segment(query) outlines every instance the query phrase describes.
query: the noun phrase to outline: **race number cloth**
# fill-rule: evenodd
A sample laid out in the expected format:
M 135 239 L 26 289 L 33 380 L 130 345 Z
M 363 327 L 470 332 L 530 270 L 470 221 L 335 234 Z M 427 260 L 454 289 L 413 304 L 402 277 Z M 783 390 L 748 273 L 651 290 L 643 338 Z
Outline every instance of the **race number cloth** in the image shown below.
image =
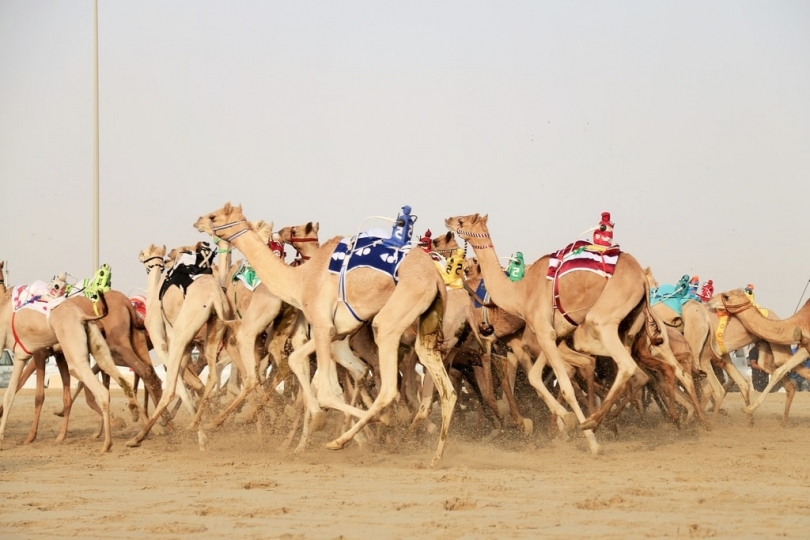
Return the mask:
M 328 269 L 331 273 L 344 274 L 356 268 L 370 268 L 381 272 L 392 277 L 396 283 L 398 267 L 411 247 L 410 243 L 399 249 L 382 244 L 384 239 L 362 233 L 357 236 L 353 248 L 350 253 L 352 238 L 344 238 L 336 247 L 331 257 Z
M 260 278 L 256 275 L 255 271 L 246 260 L 242 260 L 239 267 L 232 277 L 232 282 L 241 281 L 248 290 L 253 291 L 261 284 Z

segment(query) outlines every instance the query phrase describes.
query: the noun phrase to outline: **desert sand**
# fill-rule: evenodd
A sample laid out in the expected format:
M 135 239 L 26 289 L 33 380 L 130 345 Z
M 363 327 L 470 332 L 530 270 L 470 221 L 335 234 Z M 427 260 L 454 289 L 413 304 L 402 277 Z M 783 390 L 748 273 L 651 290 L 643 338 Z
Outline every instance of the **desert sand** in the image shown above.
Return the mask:
M 113 391 L 113 409 L 116 419 L 111 453 L 99 454 L 100 442 L 92 437 L 99 418 L 82 402 L 76 402 L 66 443 L 53 442 L 62 420 L 51 413 L 61 404 L 59 389 L 48 389 L 38 440 L 28 446 L 19 444 L 28 432 L 32 413 L 33 392 L 24 390 L 15 403 L 0 458 L 0 538 L 290 538 L 601 538 L 806 538 L 810 536 L 810 470 L 805 466 L 810 445 L 810 393 L 797 393 L 790 425 L 783 429 L 779 424 L 785 394 L 772 394 L 756 414 L 754 427 L 748 425 L 739 393 L 728 394 L 723 413 L 708 432 L 697 426 L 678 428 L 664 421 L 655 407 L 641 417 L 634 410 L 623 415 L 615 433 L 605 429 L 596 432 L 604 453 L 591 456 L 582 438 L 565 439 L 550 436 L 547 419 L 538 416 L 535 433 L 528 438 L 509 431 L 483 441 L 474 412 L 457 411 L 444 459 L 436 469 L 427 469 L 437 438 L 429 433 L 402 443 L 397 436 L 383 442 L 330 451 L 323 448 L 329 433 L 317 433 L 310 449 L 301 454 L 278 449 L 285 433 L 265 429 L 261 434 L 238 418 L 210 436 L 209 450 L 199 451 L 195 433 L 186 430 L 189 417 L 182 408 L 168 434 L 151 435 L 140 448 L 127 448 L 124 442 L 138 431 L 127 411 L 120 391 Z

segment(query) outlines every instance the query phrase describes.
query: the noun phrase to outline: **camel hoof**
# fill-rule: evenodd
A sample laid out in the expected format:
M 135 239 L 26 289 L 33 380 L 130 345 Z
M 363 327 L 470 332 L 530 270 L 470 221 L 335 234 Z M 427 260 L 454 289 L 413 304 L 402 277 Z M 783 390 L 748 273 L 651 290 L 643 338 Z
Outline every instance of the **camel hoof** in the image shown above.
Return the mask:
M 339 443 L 337 438 L 326 445 L 326 448 L 332 450 L 339 450 L 343 449 L 344 445 L 345 444 Z
M 741 411 L 742 410 L 745 413 L 751 415 L 754 411 L 754 409 L 750 406 L 745 406 L 747 407 L 742 407 Z
M 108 444 L 105 444 L 102 448 L 101 452 L 102 454 L 110 452 L 112 445 L 112 443 Z
M 54 411 L 53 414 L 58 417 L 64 417 L 64 411 L 62 410 L 58 411 Z
M 326 412 L 320 411 L 312 416 L 310 428 L 312 432 L 316 432 L 322 430 L 325 426 L 327 418 L 326 417 Z
M 140 441 L 136 438 L 134 438 L 127 441 L 126 446 L 132 448 L 138 447 L 141 445 L 141 441 Z
M 603 452 L 602 448 L 599 444 L 595 444 L 591 447 L 591 451 L 592 455 L 597 456 L 602 454 Z
M 123 429 L 127 427 L 127 425 L 125 421 L 121 418 L 117 417 L 112 420 L 112 427 L 116 429 Z
M 151 428 L 150 432 L 157 436 L 160 436 L 165 434 L 166 433 L 166 429 L 165 427 L 160 425 L 161 424 L 156 424 Z
M 524 435 L 527 436 L 531 435 L 533 432 L 533 422 L 531 419 L 527 418 L 523 418 L 522 426 L 523 426 L 522 430 Z
M 567 431 L 570 432 L 574 430 L 579 424 L 578 420 L 576 416 L 573 412 L 566 412 L 562 417 L 563 422 Z

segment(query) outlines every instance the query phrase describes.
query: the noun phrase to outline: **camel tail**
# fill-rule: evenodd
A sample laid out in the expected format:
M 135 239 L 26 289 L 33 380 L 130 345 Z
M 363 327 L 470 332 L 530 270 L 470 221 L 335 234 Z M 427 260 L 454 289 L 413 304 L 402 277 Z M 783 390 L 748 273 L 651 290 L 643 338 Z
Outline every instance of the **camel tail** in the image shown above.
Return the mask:
M 130 316 L 131 323 L 133 327 L 139 330 L 145 330 L 144 320 L 141 318 L 131 301 L 130 302 L 128 298 L 127 303 L 127 308 L 129 312 Z
M 104 293 L 99 293 L 99 298 L 98 302 L 94 303 L 94 315 L 89 315 L 85 314 L 81 317 L 83 322 L 89 322 L 98 320 L 106 317 L 109 311 L 107 302 Z
M 107 343 L 102 334 L 98 325 L 92 321 L 87 321 L 85 325 L 88 339 L 88 343 L 91 354 L 96 358 L 96 364 L 101 365 L 105 362 L 115 364 Z M 106 359 L 100 363 L 98 360 L 100 358 Z
M 228 323 L 238 323 L 239 321 L 233 317 L 233 313 L 231 311 L 224 294 L 217 294 L 213 302 L 213 306 L 216 314 L 219 319 L 227 324 Z

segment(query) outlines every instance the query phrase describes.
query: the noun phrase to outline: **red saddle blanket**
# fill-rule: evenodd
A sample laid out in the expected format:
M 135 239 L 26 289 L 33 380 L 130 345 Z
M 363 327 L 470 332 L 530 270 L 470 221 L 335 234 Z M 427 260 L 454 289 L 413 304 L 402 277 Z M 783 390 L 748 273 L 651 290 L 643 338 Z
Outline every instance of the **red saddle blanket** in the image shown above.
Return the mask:
M 607 278 L 613 275 L 616 263 L 621 252 L 619 246 L 612 246 L 608 248 L 594 245 L 584 240 L 579 240 L 550 255 L 549 265 L 546 279 L 553 280 L 573 271 L 583 270 L 597 273 Z

